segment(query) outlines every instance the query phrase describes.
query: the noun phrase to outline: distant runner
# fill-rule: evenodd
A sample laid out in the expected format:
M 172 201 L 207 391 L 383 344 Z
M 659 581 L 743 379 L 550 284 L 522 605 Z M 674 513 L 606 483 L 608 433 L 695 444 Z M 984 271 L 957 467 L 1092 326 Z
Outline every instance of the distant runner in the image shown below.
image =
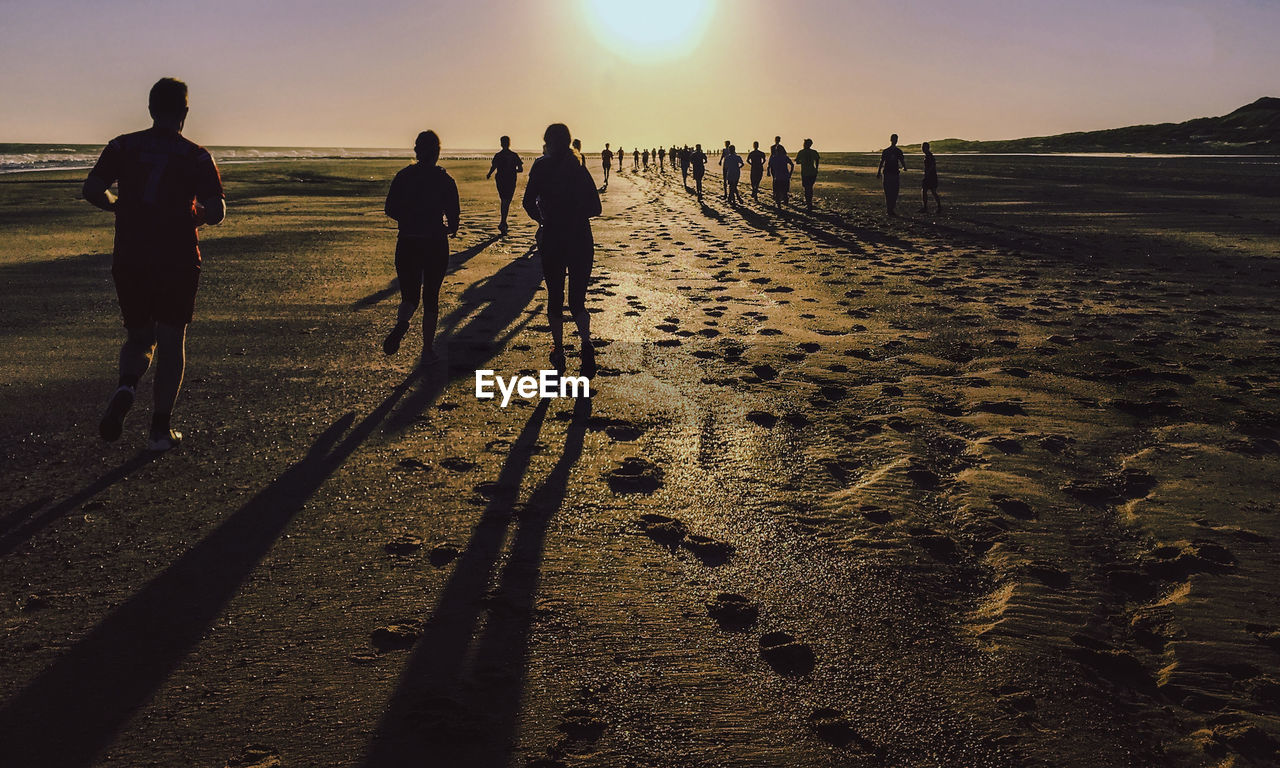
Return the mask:
M 396 324 L 384 340 L 383 349 L 387 355 L 395 355 L 419 305 L 423 303 L 423 344 L 420 361 L 425 364 L 435 363 L 439 357 L 433 346 L 439 312 L 439 291 L 448 266 L 450 236 L 457 234 L 460 218 L 460 207 L 457 186 L 449 174 L 438 164 L 441 142 L 433 130 L 419 133 L 415 143 L 416 162 L 403 169 L 394 177 L 385 202 L 385 214 L 398 223 L 399 231 L 395 254 L 395 264 L 401 295 Z
M 690 162 L 696 187 L 696 193 L 699 200 L 702 200 L 702 181 L 706 172 L 706 165 L 708 161 L 708 157 L 702 149 L 701 144 L 697 144 L 693 152 L 690 157 Z
M 775 143 L 772 154 L 768 162 L 768 174 L 773 180 L 773 192 L 775 205 L 779 210 L 789 199 L 790 181 L 791 175 L 794 170 L 794 164 L 788 156 L 783 146 L 779 143 Z
M 613 153 L 610 149 L 610 144 L 606 143 L 605 149 L 602 151 L 601 156 L 603 171 L 603 188 L 607 188 L 613 159 Z
M 181 135 L 188 112 L 188 89 L 185 82 L 165 77 L 150 88 L 148 108 L 154 123 L 150 129 L 117 137 L 108 144 L 82 186 L 84 200 L 116 215 L 112 275 L 127 335 L 118 358 L 119 383 L 99 424 L 100 436 L 114 442 L 122 433 L 124 419 L 134 400 L 136 388 L 155 355 L 154 405 L 147 449 L 156 453 L 178 447 L 184 435 L 171 427 L 171 416 L 185 371 L 185 330 L 192 320 L 201 267 L 197 230 L 203 224 L 219 224 L 225 217 L 226 207 L 219 173 L 209 152 Z M 108 190 L 116 183 L 118 196 Z
M 921 147 L 924 154 L 924 177 L 922 183 L 922 204 L 921 213 L 928 213 L 928 196 L 931 191 L 937 206 L 937 212 L 940 213 L 942 208 L 938 192 L 938 180 L 936 162 L 936 157 L 931 151 L 929 142 L 924 142 Z
M 801 177 L 807 210 L 812 211 L 813 192 L 816 181 L 820 159 L 819 153 L 812 149 L 812 139 L 804 139 L 804 148 L 796 155 L 795 164 L 801 168 Z
M 744 164 L 743 160 L 736 152 L 736 146 L 731 144 L 726 150 L 722 160 L 726 191 L 726 200 L 731 205 L 742 202 L 738 187 L 740 180 L 741 170 Z
M 888 215 L 896 218 L 896 204 L 899 193 L 900 179 L 900 170 L 906 170 L 905 158 L 902 151 L 897 145 L 898 137 L 896 133 L 891 135 L 891 145 L 883 150 L 877 173 L 877 180 L 883 175 L 883 185 Z
M 515 152 L 510 149 L 510 138 L 503 135 L 500 139 L 501 150 L 493 158 L 486 179 L 491 178 L 496 174 L 496 185 L 500 200 L 500 220 L 499 229 L 500 233 L 505 235 L 508 231 L 508 214 L 511 201 L 514 195 L 518 174 L 524 171 L 522 159 Z
M 753 141 L 753 149 L 747 156 L 746 161 L 750 168 L 750 181 L 752 190 L 753 200 L 758 200 L 759 187 L 764 175 L 767 158 L 764 152 L 759 149 L 759 141 Z

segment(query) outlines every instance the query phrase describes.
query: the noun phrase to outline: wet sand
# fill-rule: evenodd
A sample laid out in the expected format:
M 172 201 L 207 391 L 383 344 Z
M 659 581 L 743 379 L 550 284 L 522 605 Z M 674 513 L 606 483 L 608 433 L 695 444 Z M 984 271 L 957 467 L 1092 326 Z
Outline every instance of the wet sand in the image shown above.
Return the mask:
M 512 233 L 496 239 L 497 203 L 481 162 L 447 163 L 462 187 L 464 224 L 442 295 L 445 365 L 418 370 L 414 334 L 392 359 L 379 350 L 397 303 L 390 260 L 395 236 L 380 209 L 396 161 L 326 161 L 226 166 L 229 219 L 204 233 L 205 268 L 176 424 L 189 435 L 181 450 L 154 460 L 140 453 L 150 408 L 145 384 L 120 443 L 104 447 L 95 435 L 120 335 L 109 273 L 110 220 L 78 199 L 79 173 L 0 176 L 0 270 L 7 293 L 0 336 L 4 473 L 0 473 L 0 762 L 17 765 L 405 766 L 1238 766 L 1271 764 L 1280 740 L 1280 331 L 1280 230 L 1266 173 L 1226 189 L 1220 167 L 1180 163 L 1123 175 L 1107 160 L 1006 161 L 940 158 L 946 214 L 918 215 L 918 175 L 904 175 L 900 220 L 883 217 L 870 167 L 850 159 L 821 178 L 815 214 L 714 201 L 699 205 L 671 172 L 615 175 L 605 196 L 590 302 L 601 367 L 591 399 L 498 403 L 474 398 L 475 368 L 513 375 L 545 368 L 548 345 L 532 226 L 514 212 Z

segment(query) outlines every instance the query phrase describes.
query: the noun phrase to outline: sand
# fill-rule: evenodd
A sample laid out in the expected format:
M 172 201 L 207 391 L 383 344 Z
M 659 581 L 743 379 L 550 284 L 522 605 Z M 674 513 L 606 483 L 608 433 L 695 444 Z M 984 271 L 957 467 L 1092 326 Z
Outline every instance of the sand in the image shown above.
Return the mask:
M 884 218 L 866 157 L 847 157 L 822 176 L 816 214 L 694 200 L 671 174 L 614 174 L 597 227 L 597 272 L 589 297 L 601 363 L 591 400 L 477 401 L 474 369 L 517 375 L 545 367 L 548 344 L 530 223 L 496 239 L 497 201 L 480 162 L 449 163 L 462 191 L 464 224 L 442 295 L 446 365 L 417 370 L 414 334 L 392 359 L 379 350 L 397 304 L 390 261 L 395 236 L 380 207 L 396 162 L 328 161 L 228 165 L 229 219 L 204 235 L 205 269 L 178 414 L 188 442 L 157 460 L 140 453 L 150 407 L 144 394 L 116 445 L 95 437 L 120 335 L 109 274 L 110 220 L 78 199 L 78 173 L 0 177 L 0 270 L 6 290 L 0 349 L 3 472 L 0 476 L 0 762 L 15 765 L 401 766 L 1235 766 L 1271 764 L 1280 740 L 1280 331 L 1280 234 L 1268 175 L 1182 161 L 1136 169 L 1110 160 L 941 159 L 945 214 L 916 215 L 918 175 L 904 176 L 901 220 Z

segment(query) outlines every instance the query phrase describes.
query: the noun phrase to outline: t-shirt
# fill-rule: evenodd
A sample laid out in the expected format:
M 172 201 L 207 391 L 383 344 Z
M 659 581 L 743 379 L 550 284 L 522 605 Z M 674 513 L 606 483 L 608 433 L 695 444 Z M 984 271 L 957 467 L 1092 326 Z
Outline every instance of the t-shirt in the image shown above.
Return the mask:
M 791 171 L 791 162 L 785 152 L 780 151 L 772 155 L 769 160 L 769 169 L 771 176 L 777 179 L 784 179 L 789 178 Z
M 924 173 L 926 179 L 937 179 L 936 157 L 931 153 L 924 156 Z
M 755 149 L 748 154 L 746 159 L 747 163 L 752 166 L 752 173 L 762 173 L 767 157 L 763 151 Z
M 732 181 L 738 180 L 744 163 L 743 159 L 735 153 L 722 156 L 722 163 L 724 167 L 724 175 L 727 180 Z
M 603 165 L 607 167 L 611 164 L 613 157 L 613 152 L 607 149 L 602 151 L 601 156 Z
M 460 217 L 460 202 L 456 184 L 449 174 L 439 166 L 427 166 L 421 163 L 415 163 L 399 171 L 394 178 L 386 199 L 385 213 L 398 222 L 400 235 L 408 237 L 438 237 L 457 231 Z
M 153 128 L 117 137 L 108 144 L 90 173 L 109 186 L 117 183 L 115 254 L 117 262 L 156 265 L 200 264 L 194 201 L 224 198 L 223 189 L 216 165 L 207 150 L 175 132 Z
M 702 151 L 694 151 L 690 156 L 690 162 L 693 168 L 695 175 L 705 173 L 705 166 L 708 160 L 708 156 Z
M 904 155 L 901 149 L 895 145 L 893 145 L 883 150 L 882 155 L 883 169 L 883 173 L 887 175 L 899 175 L 901 163 L 904 161 Z
M 811 148 L 806 148 L 799 151 L 795 159 L 796 164 L 800 166 L 802 177 L 807 177 L 816 176 L 820 158 L 819 153 Z
M 572 153 L 547 155 L 536 160 L 531 168 L 521 204 L 529 216 L 551 230 L 575 230 L 587 226 L 590 218 L 601 215 L 601 205 L 599 192 L 589 171 L 579 163 Z
M 495 173 L 497 183 L 515 183 L 518 173 L 523 171 L 523 163 L 518 154 L 509 149 L 502 149 L 492 159 L 491 168 Z

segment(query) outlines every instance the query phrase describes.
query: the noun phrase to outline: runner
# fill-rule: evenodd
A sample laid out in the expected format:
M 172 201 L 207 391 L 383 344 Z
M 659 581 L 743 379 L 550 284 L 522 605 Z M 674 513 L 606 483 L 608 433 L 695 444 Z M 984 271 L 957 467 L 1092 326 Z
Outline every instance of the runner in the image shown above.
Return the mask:
M 790 178 L 794 168 L 794 164 L 788 156 L 783 146 L 779 143 L 775 143 L 772 154 L 768 163 L 768 175 L 772 177 L 775 205 L 779 210 L 789 200 Z
M 643 170 L 647 171 L 648 169 L 650 153 L 648 149 L 645 149 L 642 153 Z
M 606 143 L 605 149 L 602 151 L 601 156 L 603 171 L 603 185 L 602 189 L 607 189 L 611 167 L 613 159 L 613 153 L 610 149 L 610 144 Z
M 921 147 L 924 154 L 924 178 L 922 184 L 922 204 L 921 213 L 928 213 L 928 196 L 931 191 L 937 205 L 937 212 L 940 213 L 942 208 L 938 192 L 938 181 L 935 155 L 931 151 L 929 142 L 924 142 Z
M 121 437 L 124 418 L 134 402 L 137 385 L 155 357 L 154 405 L 147 449 L 156 453 L 178 447 L 184 435 L 171 427 L 171 418 L 185 370 L 185 332 L 192 320 L 201 267 L 197 230 L 203 224 L 219 224 L 227 212 L 220 177 L 213 159 L 205 149 L 181 135 L 188 112 L 188 90 L 185 82 L 165 77 L 154 84 L 149 93 L 149 111 L 154 123 L 150 129 L 117 137 L 107 145 L 83 185 L 83 197 L 93 205 L 116 214 L 112 275 L 127 334 L 118 359 L 119 382 L 99 425 L 100 437 L 110 442 Z M 108 190 L 116 183 L 118 196 Z
M 595 358 L 590 336 L 590 316 L 585 303 L 587 287 L 593 266 L 594 244 L 590 219 L 601 214 L 600 197 L 589 172 L 575 162 L 571 154 L 569 129 L 564 124 L 551 124 L 544 133 L 544 155 L 533 163 L 523 199 L 523 206 L 528 215 L 540 225 L 538 239 L 547 294 L 547 310 L 553 346 L 549 361 L 557 371 L 563 373 L 566 367 L 563 343 L 563 310 L 566 275 L 568 279 L 568 305 L 577 327 L 582 349 L 581 368 L 583 376 L 592 377 L 595 372 Z
M 679 150 L 679 158 L 682 175 L 682 184 L 687 190 L 688 184 L 688 178 L 691 152 L 686 144 Z
M 795 164 L 801 168 L 801 176 L 805 199 L 806 209 L 812 212 L 813 202 L 813 193 L 818 171 L 820 158 L 819 153 L 812 149 L 813 139 L 805 139 L 803 149 L 796 155 Z
M 500 217 L 499 232 L 504 235 L 508 232 L 508 214 L 511 201 L 514 195 L 518 174 L 523 172 L 523 163 L 520 157 L 510 149 L 510 138 L 503 135 L 500 139 L 501 150 L 493 158 L 486 179 L 491 178 L 496 174 L 496 185 L 500 200 Z
M 758 195 L 759 187 L 764 175 L 767 157 L 764 152 L 759 149 L 759 141 L 753 141 L 753 149 L 747 156 L 746 161 L 750 166 L 750 181 L 752 190 L 753 200 L 758 200 Z
M 457 233 L 460 219 L 460 205 L 456 183 L 444 169 L 437 165 L 442 144 L 434 131 L 427 130 L 419 134 L 415 143 L 416 162 L 399 171 L 393 180 L 385 202 L 385 214 L 398 223 L 399 231 L 395 254 L 395 264 L 401 295 L 396 324 L 384 340 L 383 349 L 387 355 L 395 355 L 420 303 L 424 302 L 422 364 L 431 364 L 440 359 L 433 346 L 438 317 L 439 291 L 448 266 L 450 237 Z
M 883 150 L 877 172 L 877 179 L 881 178 L 883 173 L 883 187 L 889 216 L 896 217 L 896 204 L 899 193 L 900 181 L 899 168 L 906 171 L 906 166 L 903 151 L 897 146 L 898 136 L 896 133 L 891 135 L 891 145 Z
M 726 200 L 731 205 L 742 201 L 738 188 L 740 181 L 741 170 L 744 164 L 743 160 L 736 152 L 736 146 L 731 144 L 726 150 L 722 160 L 726 189 Z
M 665 165 L 666 151 L 664 147 L 659 147 L 657 152 L 659 163 L 659 167 L 660 173 L 665 173 Z
M 706 171 L 706 165 L 708 161 L 708 157 L 702 149 L 701 144 L 697 144 L 693 152 L 690 157 L 690 162 L 696 187 L 696 194 L 699 201 L 702 199 L 702 181 Z

